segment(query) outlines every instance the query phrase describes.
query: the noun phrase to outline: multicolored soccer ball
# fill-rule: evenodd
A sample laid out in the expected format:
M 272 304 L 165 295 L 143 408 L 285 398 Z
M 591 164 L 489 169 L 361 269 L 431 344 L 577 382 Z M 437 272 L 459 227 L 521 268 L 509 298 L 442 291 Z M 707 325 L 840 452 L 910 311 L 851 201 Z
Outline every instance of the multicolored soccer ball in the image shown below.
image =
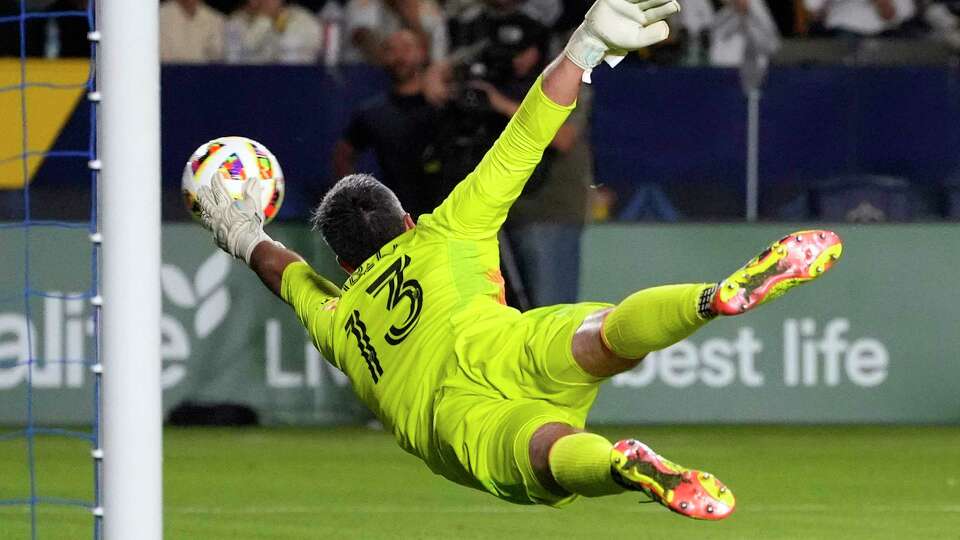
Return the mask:
M 243 198 L 243 187 L 248 178 L 257 178 L 261 182 L 262 190 L 261 205 L 264 211 L 265 223 L 269 223 L 277 214 L 283 201 L 285 186 L 281 167 L 275 156 L 264 146 L 258 142 L 248 138 L 236 136 L 216 138 L 200 146 L 187 161 L 182 178 L 182 191 L 187 209 L 199 220 L 201 211 L 197 196 L 197 190 L 203 186 L 209 186 L 215 174 L 219 174 L 232 198 L 239 200 Z

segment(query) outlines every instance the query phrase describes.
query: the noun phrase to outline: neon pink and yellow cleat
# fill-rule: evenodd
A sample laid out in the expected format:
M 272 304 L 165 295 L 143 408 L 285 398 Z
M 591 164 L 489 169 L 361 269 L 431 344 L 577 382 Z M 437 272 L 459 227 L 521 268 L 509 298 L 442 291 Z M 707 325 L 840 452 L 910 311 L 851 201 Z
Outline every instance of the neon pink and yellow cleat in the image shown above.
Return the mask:
M 835 232 L 823 230 L 807 230 L 793 233 L 775 242 L 760 254 L 719 284 L 711 306 L 720 315 L 737 315 L 780 297 L 793 287 L 817 278 L 831 268 L 842 254 L 842 241 Z
M 643 492 L 673 512 L 695 519 L 708 520 L 720 520 L 730 515 L 735 509 L 735 499 L 732 493 L 724 484 L 708 473 L 684 468 L 661 457 L 643 443 L 631 439 L 619 441 L 611 451 L 611 465 L 615 480 L 626 488 Z

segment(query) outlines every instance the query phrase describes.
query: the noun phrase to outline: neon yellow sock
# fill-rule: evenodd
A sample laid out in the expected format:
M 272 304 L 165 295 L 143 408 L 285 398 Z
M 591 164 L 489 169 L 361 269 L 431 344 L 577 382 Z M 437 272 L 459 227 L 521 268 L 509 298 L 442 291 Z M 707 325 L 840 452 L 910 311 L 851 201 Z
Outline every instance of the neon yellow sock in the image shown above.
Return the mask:
M 624 488 L 614 482 L 611 475 L 611 457 L 612 443 L 600 435 L 589 433 L 577 433 L 560 438 L 554 443 L 549 455 L 549 464 L 551 472 L 559 485 L 571 493 L 592 497 L 615 494 L 625 492 Z
M 680 341 L 692 334 L 714 316 L 709 307 L 715 284 L 684 284 L 663 286 L 642 290 L 628 297 L 612 310 L 604 320 L 601 334 L 605 345 L 618 356 L 630 359 L 639 358 L 650 352 L 660 350 Z

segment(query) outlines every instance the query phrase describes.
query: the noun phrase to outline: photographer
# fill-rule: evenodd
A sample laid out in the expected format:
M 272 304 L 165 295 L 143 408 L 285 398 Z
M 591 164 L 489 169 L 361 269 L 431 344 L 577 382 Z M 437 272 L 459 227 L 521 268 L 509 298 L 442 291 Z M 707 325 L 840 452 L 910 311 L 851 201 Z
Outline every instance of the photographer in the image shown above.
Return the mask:
M 520 99 L 531 85 L 542 67 L 548 40 L 548 29 L 518 10 L 519 0 L 489 0 L 472 6 L 451 22 L 451 41 L 454 50 L 446 61 L 436 63 L 427 71 L 425 93 L 432 103 L 447 105 L 447 121 L 443 122 L 442 130 L 447 144 L 440 150 L 444 155 L 444 177 L 461 178 L 472 169 L 505 126 Z
M 447 103 L 446 122 L 442 122 L 440 141 L 447 141 L 439 150 L 447 183 L 468 173 L 477 163 L 519 107 L 520 101 L 542 69 L 549 38 L 549 30 L 522 12 L 519 0 L 488 0 L 467 10 L 450 25 L 454 51 L 449 62 L 431 68 L 425 92 L 430 100 Z M 512 245 L 520 276 L 508 275 L 518 307 L 534 306 L 575 301 L 579 260 L 579 237 L 586 213 L 587 190 L 592 180 L 592 162 L 589 148 L 580 138 L 586 131 L 586 107 L 581 107 L 572 119 L 561 127 L 529 181 L 525 193 L 517 202 L 507 224 L 509 239 L 504 245 Z M 524 292 L 519 283 L 525 283 L 530 289 Z M 559 159 L 563 166 L 554 168 Z

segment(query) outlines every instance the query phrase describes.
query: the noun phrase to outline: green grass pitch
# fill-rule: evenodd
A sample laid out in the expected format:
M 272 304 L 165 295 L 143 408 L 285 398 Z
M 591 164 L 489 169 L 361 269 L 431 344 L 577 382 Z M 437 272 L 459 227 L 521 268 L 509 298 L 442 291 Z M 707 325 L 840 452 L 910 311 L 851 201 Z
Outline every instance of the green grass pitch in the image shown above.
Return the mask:
M 642 496 L 634 494 L 579 501 L 563 510 L 512 505 L 453 484 L 431 474 L 419 461 L 398 449 L 387 434 L 362 428 L 168 429 L 165 433 L 165 538 L 207 540 L 348 538 L 352 539 L 407 538 L 506 539 L 571 538 L 845 539 L 960 538 L 960 426 L 944 427 L 871 426 L 659 426 L 600 429 L 610 439 L 638 437 L 674 461 L 712 471 L 731 486 L 738 498 L 738 511 L 726 521 L 715 523 L 689 521 L 655 504 L 637 504 Z M 36 444 L 39 495 L 89 499 L 92 482 L 88 448 L 83 442 L 44 437 Z M 85 509 L 42 506 L 38 513 L 38 538 L 59 540 L 91 538 L 91 517 Z M 0 441 L 0 499 L 26 496 L 28 483 L 24 442 Z M 29 538 L 29 515 L 23 507 L 0 507 L 0 540 Z

